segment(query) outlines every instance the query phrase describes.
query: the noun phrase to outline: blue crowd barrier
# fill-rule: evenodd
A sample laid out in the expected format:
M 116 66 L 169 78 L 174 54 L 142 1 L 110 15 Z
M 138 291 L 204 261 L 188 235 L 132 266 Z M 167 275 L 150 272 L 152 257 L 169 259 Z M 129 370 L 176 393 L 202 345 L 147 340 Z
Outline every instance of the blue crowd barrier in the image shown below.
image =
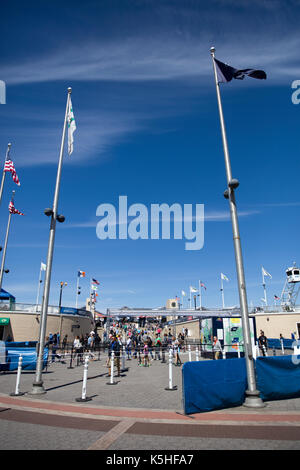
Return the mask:
M 19 356 L 22 355 L 22 370 L 36 370 L 36 365 L 37 357 L 36 348 L 31 348 L 27 347 L 23 348 L 19 347 L 6 347 L 6 361 L 7 367 L 4 369 L 10 371 L 17 370 L 18 366 Z M 48 356 L 48 350 L 49 349 L 45 348 L 43 358 L 43 368 L 45 367 L 47 362 Z
M 14 342 L 6 341 L 5 344 L 6 347 L 13 348 L 31 348 L 36 347 L 37 343 L 37 341 L 32 341 L 18 342 Z
M 247 377 L 245 359 L 240 357 L 239 359 L 206 361 L 193 361 L 183 364 L 182 373 L 183 407 L 185 414 L 190 414 L 234 407 L 242 405 L 245 399 L 245 393 L 247 389 Z M 255 370 L 257 382 L 257 388 L 263 401 L 286 399 L 300 397 L 300 355 L 290 355 L 288 356 L 272 356 L 258 357 L 255 363 Z
M 300 356 L 292 355 L 287 356 L 258 357 L 256 361 L 256 365 L 257 387 L 260 392 L 261 399 L 267 401 L 300 397 Z
M 237 358 L 239 359 L 224 360 L 188 362 L 184 364 L 182 369 L 183 393 L 183 407 L 185 414 L 188 414 L 209 411 L 237 406 L 243 404 L 247 385 L 246 367 L 244 358 Z
M 268 338 L 268 347 L 271 349 L 275 348 L 276 349 L 280 349 L 282 348 L 281 341 L 279 338 Z M 283 345 L 284 349 L 293 349 L 293 344 L 295 340 L 283 338 Z

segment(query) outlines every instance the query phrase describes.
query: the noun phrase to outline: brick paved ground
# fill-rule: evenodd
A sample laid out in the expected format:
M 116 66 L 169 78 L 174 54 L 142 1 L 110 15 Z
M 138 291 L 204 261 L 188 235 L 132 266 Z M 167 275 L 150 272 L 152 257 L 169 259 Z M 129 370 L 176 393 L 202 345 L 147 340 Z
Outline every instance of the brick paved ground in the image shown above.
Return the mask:
M 44 386 L 47 392 L 45 395 L 29 396 L 35 376 L 34 372 L 22 372 L 20 386 L 20 390 L 24 395 L 12 398 L 9 394 L 15 391 L 16 372 L 0 374 L 0 449 L 61 450 L 137 450 L 143 449 L 150 450 L 257 449 L 300 449 L 300 399 L 285 400 L 268 403 L 266 408 L 258 410 L 250 410 L 243 407 L 193 415 L 188 417 L 183 415 L 182 400 L 181 368 L 173 366 L 173 383 L 178 387 L 178 391 L 165 391 L 168 384 L 168 365 L 155 360 L 149 368 L 139 367 L 136 360 L 126 362 L 127 371 L 120 377 L 115 377 L 116 385 L 109 385 L 106 366 L 106 356 L 102 356 L 100 360 L 90 361 L 88 370 L 87 395 L 91 400 L 82 404 L 75 399 L 82 395 L 83 365 L 76 366 L 72 369 L 68 368 L 69 362 L 51 364 L 47 372 L 43 373 Z M 183 360 L 188 360 L 188 354 L 182 356 Z

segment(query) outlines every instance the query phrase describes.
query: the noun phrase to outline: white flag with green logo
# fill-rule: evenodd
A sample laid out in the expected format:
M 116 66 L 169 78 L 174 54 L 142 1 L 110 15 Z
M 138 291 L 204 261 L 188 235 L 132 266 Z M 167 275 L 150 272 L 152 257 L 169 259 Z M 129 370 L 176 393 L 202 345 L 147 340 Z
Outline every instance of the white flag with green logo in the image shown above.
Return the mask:
M 71 155 L 73 151 L 73 141 L 74 143 L 73 134 L 76 130 L 76 126 L 71 99 L 69 101 L 69 106 L 67 118 L 68 128 L 68 154 Z

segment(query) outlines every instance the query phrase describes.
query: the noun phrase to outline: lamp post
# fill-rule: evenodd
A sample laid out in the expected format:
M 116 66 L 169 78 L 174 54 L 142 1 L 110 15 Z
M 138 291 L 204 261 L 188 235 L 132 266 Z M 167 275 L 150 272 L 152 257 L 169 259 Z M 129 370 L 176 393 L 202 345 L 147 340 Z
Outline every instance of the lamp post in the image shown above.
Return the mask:
M 62 294 L 63 288 L 67 286 L 67 282 L 60 282 L 60 289 L 59 304 L 59 313 L 61 313 L 61 308 L 62 298 Z

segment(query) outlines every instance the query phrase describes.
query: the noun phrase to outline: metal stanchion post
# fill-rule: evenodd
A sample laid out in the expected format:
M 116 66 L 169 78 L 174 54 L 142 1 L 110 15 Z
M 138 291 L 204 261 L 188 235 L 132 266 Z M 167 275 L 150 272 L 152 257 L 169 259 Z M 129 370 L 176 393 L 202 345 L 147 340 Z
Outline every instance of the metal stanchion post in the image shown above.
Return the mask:
M 166 363 L 165 354 L 165 347 L 166 346 L 162 345 L 162 358 L 161 363 Z
M 73 357 L 73 346 L 71 350 L 70 360 L 70 364 L 68 368 L 69 369 L 73 369 L 72 363 Z
M 191 355 L 191 347 L 192 346 L 188 345 L 188 349 L 189 361 L 191 361 L 192 360 Z
M 197 346 L 196 349 L 196 361 L 199 361 L 199 351 Z
M 18 364 L 17 377 L 16 382 L 15 393 L 11 393 L 10 396 L 17 396 L 24 395 L 24 393 L 20 392 L 19 389 L 20 381 L 22 366 L 22 361 L 23 359 L 21 354 L 19 357 Z

